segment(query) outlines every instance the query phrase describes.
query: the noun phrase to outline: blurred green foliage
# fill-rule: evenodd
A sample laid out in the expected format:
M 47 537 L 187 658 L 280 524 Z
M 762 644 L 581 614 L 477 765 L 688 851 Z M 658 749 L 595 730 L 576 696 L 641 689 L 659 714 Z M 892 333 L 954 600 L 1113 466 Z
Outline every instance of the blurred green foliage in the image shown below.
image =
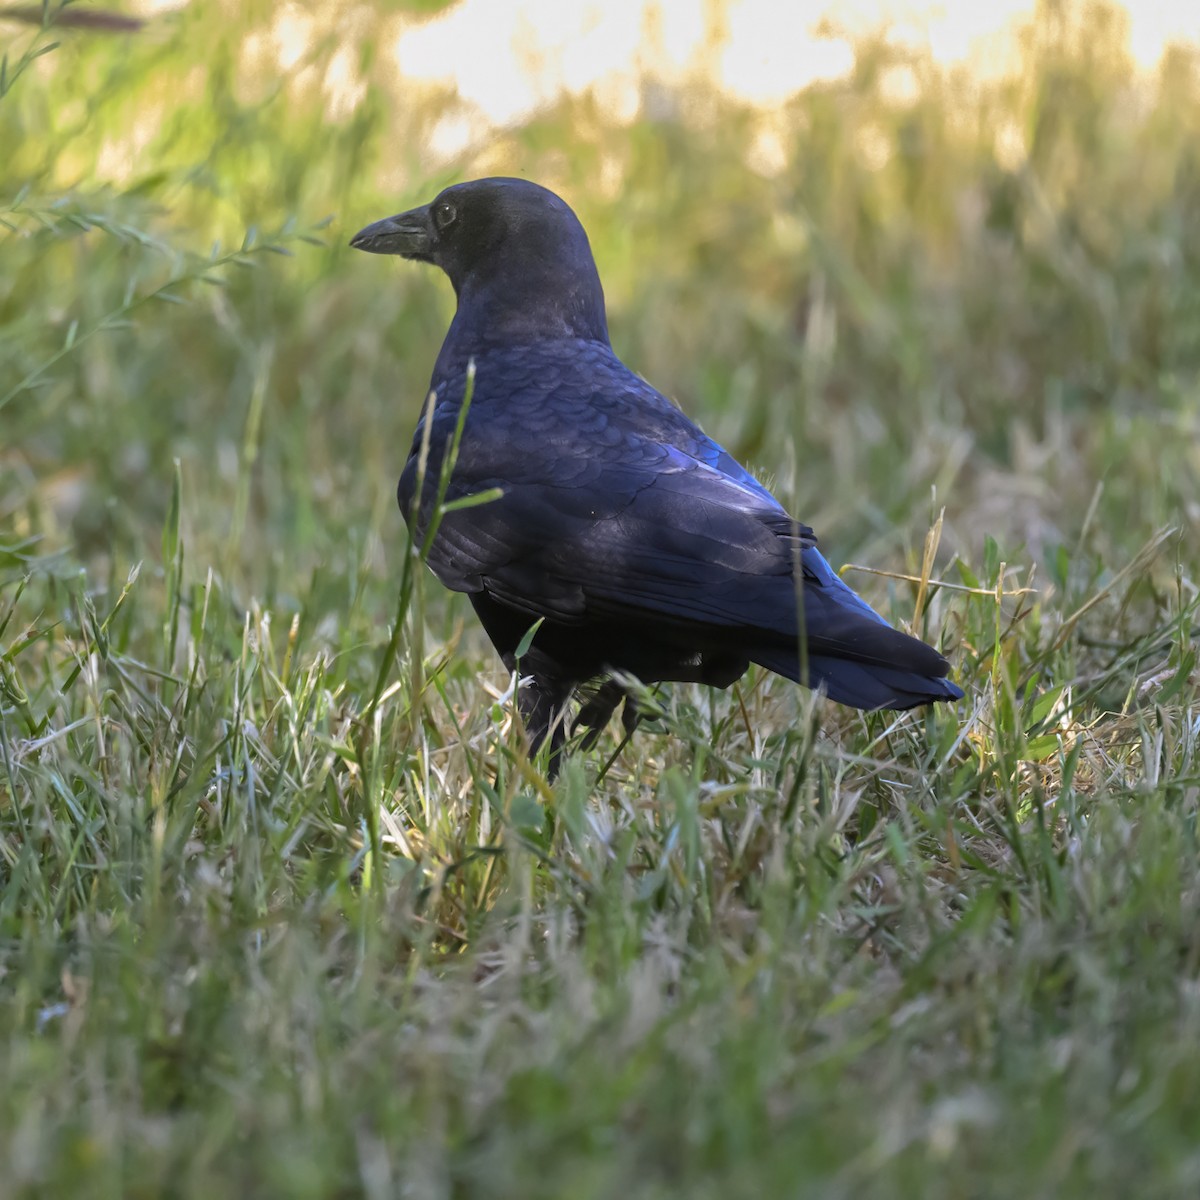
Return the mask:
M 427 196 L 447 180 L 491 172 L 524 173 L 562 191 L 578 207 L 597 247 L 620 351 L 762 469 L 779 473 L 819 529 L 861 536 L 903 521 L 936 481 L 954 513 L 979 499 L 961 488 L 963 465 L 1021 469 L 1020 455 L 1046 451 L 1046 486 L 1083 514 L 1094 478 L 1106 477 L 1105 516 L 1147 507 L 1150 526 L 1171 519 L 1196 491 L 1196 465 L 1185 445 L 1195 399 L 1200 316 L 1196 300 L 1200 98 L 1194 52 L 1171 50 L 1154 80 L 1136 77 L 1114 13 L 1100 5 L 1047 4 L 1028 33 L 1020 72 L 986 83 L 877 42 L 861 46 L 852 78 L 807 90 L 781 112 L 755 113 L 703 93 L 648 93 L 641 120 L 615 128 L 588 98 L 565 102 L 449 165 L 431 161 L 427 133 L 453 102 L 444 95 L 411 96 L 386 61 L 389 14 L 325 28 L 314 6 L 312 45 L 288 70 L 270 69 L 274 4 L 191 6 L 120 39 L 71 31 L 5 99 L 0 114 L 8 236 L 0 302 L 7 443 L 37 477 L 64 463 L 75 469 L 74 542 L 142 554 L 139 534 L 157 528 L 174 455 L 202 502 L 223 495 L 254 387 L 262 386 L 265 436 L 255 467 L 258 510 L 243 563 L 256 571 L 299 521 L 305 546 L 327 530 L 331 547 L 389 490 L 451 302 L 443 281 L 419 271 L 359 261 L 343 249 L 347 231 Z M 310 229 L 330 215 L 329 252 L 290 243 L 295 259 L 261 271 L 223 271 L 220 289 L 175 288 L 187 307 L 144 306 L 129 326 L 92 339 L 21 389 L 72 335 L 90 331 L 174 273 L 195 278 L 212 245 L 239 246 L 248 230 Z M 1120 454 L 1132 423 L 1168 449 L 1109 473 L 1074 461 Z M 366 88 L 357 105 L 330 117 L 330 63 L 346 54 Z M 745 165 L 765 138 L 778 168 L 765 178 Z M 310 500 L 322 482 L 342 500 L 314 515 Z M 788 463 L 778 429 L 795 435 L 799 462 Z M 953 544 L 977 547 L 980 531 L 966 527 Z M 1003 540 L 1036 540 L 1037 529 L 1015 528 Z M 18 32 L 9 57 L 37 39 Z
M 858 44 L 855 71 L 768 112 L 648 80 L 637 120 L 617 123 L 589 96 L 566 99 L 444 161 L 431 148 L 456 98 L 397 77 L 388 52 L 398 28 L 438 3 L 356 7 L 228 1 L 158 14 L 136 35 L 0 26 L 0 898 L 0 1195 L 730 1196 L 1194 1195 L 1196 1176 L 1200 756 L 1195 651 L 1200 509 L 1200 53 L 1174 48 L 1150 77 L 1134 70 L 1118 8 L 1064 0 L 1040 3 L 1013 68 L 980 79 L 877 37 Z M 753 675 L 728 695 L 680 686 L 658 697 L 663 723 L 601 763 L 573 761 L 552 792 L 523 757 L 498 666 L 463 605 L 417 576 L 396 605 L 410 553 L 393 495 L 453 297 L 435 272 L 349 253 L 350 233 L 463 177 L 527 174 L 565 195 L 593 237 L 618 352 L 778 487 L 833 558 L 893 572 L 849 577 L 888 613 L 948 647 L 968 701 L 899 721 L 835 711 L 779 680 Z M 308 31 L 299 58 L 281 51 L 281 20 Z M 925 562 L 962 592 L 912 585 Z

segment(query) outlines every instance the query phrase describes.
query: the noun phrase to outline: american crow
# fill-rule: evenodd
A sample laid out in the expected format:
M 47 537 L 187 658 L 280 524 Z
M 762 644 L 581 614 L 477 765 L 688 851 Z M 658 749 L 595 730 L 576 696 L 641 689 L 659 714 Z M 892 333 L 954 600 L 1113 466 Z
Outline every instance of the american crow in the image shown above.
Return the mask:
M 471 361 L 477 374 L 446 501 L 500 488 L 501 498 L 447 512 L 437 528 L 427 562 L 445 587 L 466 593 L 507 668 L 517 668 L 516 653 L 535 621 L 541 621 L 520 662 L 519 708 L 534 750 L 550 735 L 552 772 L 563 740 L 566 706 L 578 686 L 605 679 L 577 717 L 593 738 L 622 699 L 621 673 L 647 682 L 688 680 L 727 688 L 754 662 L 859 709 L 902 709 L 962 697 L 938 651 L 892 628 L 841 581 L 818 551 L 814 532 L 791 517 L 761 484 L 668 400 L 624 365 L 610 346 L 602 288 L 585 231 L 568 204 L 547 189 L 520 179 L 490 178 L 447 187 L 431 204 L 371 224 L 352 238 L 354 248 L 436 264 L 450 277 L 459 303 L 431 376 L 435 397 L 421 500 L 416 497 L 425 425 L 419 424 L 398 488 L 399 504 L 413 536 L 423 543 L 433 511 L 439 468 L 460 416 Z M 626 702 L 627 724 L 637 712 Z

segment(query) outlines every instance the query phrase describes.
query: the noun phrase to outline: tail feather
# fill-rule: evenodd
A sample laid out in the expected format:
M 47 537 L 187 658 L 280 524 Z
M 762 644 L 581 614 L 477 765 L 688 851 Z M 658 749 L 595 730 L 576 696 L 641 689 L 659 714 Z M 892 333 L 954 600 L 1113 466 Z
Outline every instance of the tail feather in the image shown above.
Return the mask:
M 802 674 L 799 654 L 794 647 L 764 647 L 751 653 L 752 660 L 775 672 L 812 688 L 822 687 L 831 700 L 864 710 L 889 709 L 902 710 L 936 702 L 961 699 L 964 694 L 961 688 L 944 677 L 948 669 L 946 661 L 924 644 L 895 630 L 889 630 L 893 637 L 889 659 L 835 656 L 825 653 L 809 653 L 806 676 Z M 913 646 L 920 646 L 924 654 L 912 655 Z M 907 666 L 904 661 L 915 657 L 918 663 Z

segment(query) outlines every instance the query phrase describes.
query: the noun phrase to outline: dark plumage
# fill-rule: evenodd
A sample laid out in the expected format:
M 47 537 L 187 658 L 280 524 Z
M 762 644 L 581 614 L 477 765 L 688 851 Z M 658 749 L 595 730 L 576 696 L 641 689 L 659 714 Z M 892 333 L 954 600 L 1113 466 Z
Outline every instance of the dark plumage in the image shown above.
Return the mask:
M 535 621 L 543 619 L 520 665 L 519 705 L 533 748 L 551 735 L 554 754 L 562 743 L 565 707 L 577 686 L 620 671 L 645 681 L 696 681 L 726 688 L 754 662 L 860 709 L 901 709 L 962 697 L 938 651 L 892 628 L 838 578 L 816 548 L 813 531 L 793 520 L 766 489 L 662 395 L 623 365 L 610 347 L 601 285 L 585 231 L 569 207 L 549 190 L 518 179 L 486 179 L 450 187 L 424 207 L 369 225 L 351 240 L 355 248 L 433 263 L 448 273 L 459 302 L 434 369 L 430 387 L 436 394 L 423 499 L 415 497 L 425 422 L 418 426 L 397 495 L 414 538 L 425 539 L 441 460 L 455 427 L 473 360 L 477 377 L 447 500 L 501 488 L 502 498 L 445 514 L 432 545 L 428 563 L 445 587 L 466 593 L 507 667 L 514 669 L 517 646 Z M 623 697 L 619 684 L 604 683 L 580 712 L 580 723 L 599 730 Z

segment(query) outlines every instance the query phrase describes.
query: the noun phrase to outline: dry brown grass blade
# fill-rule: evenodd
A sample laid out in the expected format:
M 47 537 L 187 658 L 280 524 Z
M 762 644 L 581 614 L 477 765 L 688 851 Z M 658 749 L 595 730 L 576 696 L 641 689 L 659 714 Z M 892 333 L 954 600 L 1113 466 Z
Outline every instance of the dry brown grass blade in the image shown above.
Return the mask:
M 921 585 L 933 590 L 948 590 L 973 595 L 991 597 L 1001 596 L 1007 598 L 1035 594 L 1036 588 L 1027 587 L 998 591 L 994 588 L 983 588 L 899 572 L 897 572 L 850 563 L 843 565 L 838 573 L 840 577 L 849 570 Z
M 913 629 L 919 628 L 922 615 L 928 592 L 928 588 L 937 549 L 940 543 L 945 511 L 943 506 L 928 532 L 925 541 L 918 590 L 912 621 Z
M 72 7 L 62 8 L 44 13 L 42 6 L 26 5 L 0 8 L 0 19 L 39 26 L 46 25 L 53 28 L 67 28 L 84 29 L 107 32 L 137 32 L 147 24 L 143 19 L 116 12 L 101 10 L 83 10 Z

